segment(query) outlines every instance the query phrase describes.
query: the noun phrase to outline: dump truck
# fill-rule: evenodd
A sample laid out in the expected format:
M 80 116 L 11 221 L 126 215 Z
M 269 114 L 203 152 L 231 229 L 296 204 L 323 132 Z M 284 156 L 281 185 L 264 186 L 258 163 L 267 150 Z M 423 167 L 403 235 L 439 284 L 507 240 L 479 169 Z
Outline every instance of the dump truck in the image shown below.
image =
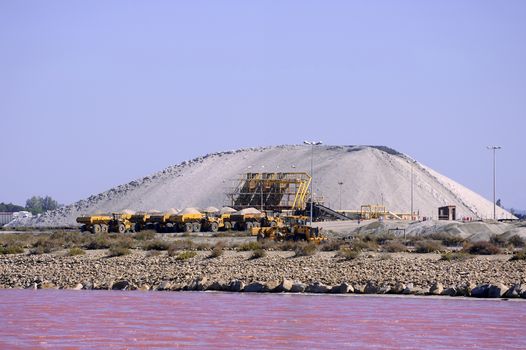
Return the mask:
M 255 227 L 251 229 L 251 235 L 256 236 L 258 241 L 264 240 L 283 241 L 305 241 L 319 244 L 327 239 L 322 233 L 322 228 L 314 227 L 307 225 L 295 225 L 293 226 L 284 226 L 280 227 L 276 226 L 272 227 Z
M 94 233 L 99 233 L 118 232 L 116 233 L 134 232 L 134 226 L 130 219 L 133 214 L 121 213 L 114 213 L 110 214 L 102 214 L 81 216 L 76 219 L 77 223 L 83 224 L 80 229 L 82 232 L 87 231 Z
M 262 212 L 253 208 L 246 208 L 234 213 L 230 213 L 230 220 L 234 226 L 231 228 L 241 231 L 250 231 L 254 227 L 261 227 L 261 221 L 264 216 Z
M 173 223 L 173 224 L 177 231 L 182 232 L 200 232 L 202 227 L 203 221 L 205 215 L 194 208 L 186 208 L 180 212 L 169 217 L 169 222 Z

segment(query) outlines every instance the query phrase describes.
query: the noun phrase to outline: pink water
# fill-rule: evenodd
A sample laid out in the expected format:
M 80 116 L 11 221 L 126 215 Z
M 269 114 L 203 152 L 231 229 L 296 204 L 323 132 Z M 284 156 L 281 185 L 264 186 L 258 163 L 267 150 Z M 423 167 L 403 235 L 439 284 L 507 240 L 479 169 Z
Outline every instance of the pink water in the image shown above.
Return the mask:
M 184 292 L 147 292 L 30 290 L 2 290 L 0 294 L 0 349 L 31 348 L 174 348 L 179 347 L 202 348 L 319 348 L 328 349 L 351 348 L 457 349 L 461 348 L 512 349 L 526 349 L 526 302 L 520 301 L 394 297 L 319 295 L 296 295 Z

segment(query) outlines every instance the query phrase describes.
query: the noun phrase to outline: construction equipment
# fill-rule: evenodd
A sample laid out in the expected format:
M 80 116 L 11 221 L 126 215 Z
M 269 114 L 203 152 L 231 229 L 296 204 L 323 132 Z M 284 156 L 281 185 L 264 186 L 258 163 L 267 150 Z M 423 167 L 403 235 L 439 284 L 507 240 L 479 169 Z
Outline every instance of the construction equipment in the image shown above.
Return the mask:
M 303 210 L 305 207 L 305 203 L 311 178 L 307 173 L 298 172 L 292 173 L 247 173 L 241 176 L 232 190 L 227 195 L 231 200 L 231 206 L 236 209 L 241 209 L 253 207 L 259 208 L 263 210 Z
M 281 241 L 305 241 L 319 244 L 327 239 L 321 232 L 321 228 L 309 226 L 310 225 L 295 225 L 293 226 L 255 227 L 251 229 L 251 235 L 256 236 L 258 241 L 264 240 Z
M 112 214 L 102 214 L 78 217 L 76 221 L 82 225 L 80 229 L 82 231 L 89 231 L 93 233 L 99 233 L 118 232 L 116 233 L 135 232 L 134 225 L 130 220 L 133 214 L 123 213 L 114 213 Z
M 241 231 L 250 231 L 252 227 L 261 227 L 261 220 L 264 216 L 263 213 L 253 208 L 246 208 L 237 212 L 230 214 L 230 220 L 233 224 L 233 229 Z

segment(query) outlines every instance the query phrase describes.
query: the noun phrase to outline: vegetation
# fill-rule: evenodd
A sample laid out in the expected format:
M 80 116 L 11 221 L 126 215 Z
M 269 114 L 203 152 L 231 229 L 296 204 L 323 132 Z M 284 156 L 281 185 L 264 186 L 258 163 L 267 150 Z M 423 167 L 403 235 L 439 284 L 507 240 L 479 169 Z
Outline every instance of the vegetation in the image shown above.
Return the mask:
M 353 260 L 360 256 L 361 252 L 359 250 L 351 248 L 352 247 L 341 247 L 339 251 L 337 252 L 336 256 L 345 260 Z
M 262 246 L 260 242 L 256 241 L 252 242 L 244 243 L 237 248 L 239 252 L 240 251 L 252 251 L 260 249 L 262 249 Z
M 310 243 L 302 242 L 297 244 L 295 250 L 294 249 L 295 255 L 295 257 L 307 256 L 311 256 L 315 254 L 317 252 L 317 248 L 316 244 Z
M 17 244 L 7 244 L 9 245 L 4 245 L 0 246 L 0 253 L 1 255 L 8 254 L 17 254 L 24 253 L 24 249 L 21 245 Z
M 444 250 L 444 246 L 442 245 L 441 241 L 435 240 L 422 240 L 415 243 L 415 249 L 417 253 L 428 253 L 439 252 L 443 250 Z
M 433 233 L 430 235 L 426 237 L 429 239 L 439 241 L 445 246 L 450 247 L 456 247 L 461 246 L 465 243 L 465 239 L 459 236 L 454 235 L 449 233 L 441 232 L 437 233 Z
M 497 254 L 501 253 L 501 249 L 493 243 L 484 241 L 480 241 L 478 242 L 465 244 L 465 245 L 462 251 L 466 253 L 480 255 L 490 255 Z
M 445 261 L 463 261 L 470 258 L 471 257 L 467 254 L 463 252 L 453 252 L 449 251 L 442 254 L 440 260 Z
M 224 244 L 221 242 L 217 242 L 214 246 L 210 255 L 209 254 L 209 258 L 216 258 L 222 256 L 224 251 Z
M 146 250 L 150 251 L 151 250 L 155 250 L 159 251 L 168 250 L 170 246 L 169 242 L 157 239 L 155 240 L 148 241 L 143 245 L 143 249 Z
M 16 205 L 12 203 L 5 203 L 1 202 L 0 205 L 0 212 L 8 212 L 12 213 L 13 212 L 24 211 L 26 208 L 22 206 Z
M 518 235 L 513 235 L 508 239 L 508 243 L 512 245 L 513 247 L 517 248 L 521 248 L 525 247 L 526 243 L 525 240 Z
M 149 230 L 144 230 L 146 231 L 141 231 L 134 234 L 133 237 L 136 240 L 145 241 L 152 240 L 154 239 L 156 234 L 155 231 Z
M 389 241 L 384 245 L 382 246 L 382 250 L 385 252 L 391 252 L 389 253 L 400 252 L 406 252 L 407 250 L 407 246 L 404 245 L 404 244 L 399 241 L 396 241 L 392 240 L 394 241 Z
M 520 251 L 514 253 L 514 255 L 509 259 L 513 261 L 522 260 L 526 260 L 526 248 L 525 248 Z
M 115 245 L 113 246 L 111 246 L 108 251 L 108 257 L 112 257 L 123 256 L 130 254 L 131 252 L 129 248 L 123 246 L 119 246 Z
M 185 260 L 190 259 L 196 256 L 198 254 L 194 251 L 182 251 L 176 256 L 176 260 Z
M 58 202 L 49 196 L 42 197 L 38 196 L 33 196 L 26 201 L 26 210 L 31 212 L 33 214 L 39 214 L 49 210 L 53 210 L 58 208 L 59 206 Z
M 264 257 L 267 255 L 266 251 L 262 249 L 255 249 L 257 250 L 253 250 L 252 255 L 251 254 L 250 259 L 256 259 Z
M 67 255 L 70 256 L 72 256 L 85 255 L 86 251 L 81 248 L 77 247 L 74 247 L 69 250 Z

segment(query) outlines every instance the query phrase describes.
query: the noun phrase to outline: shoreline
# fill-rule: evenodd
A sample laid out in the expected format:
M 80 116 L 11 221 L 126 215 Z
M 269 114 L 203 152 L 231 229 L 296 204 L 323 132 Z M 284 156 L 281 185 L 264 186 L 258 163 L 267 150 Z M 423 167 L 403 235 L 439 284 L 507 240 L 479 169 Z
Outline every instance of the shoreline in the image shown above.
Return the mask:
M 93 250 L 82 256 L 66 256 L 64 251 L 38 255 L 17 254 L 0 256 L 0 289 L 44 289 L 178 291 L 204 291 L 260 293 L 339 294 L 401 296 L 448 296 L 490 298 L 526 298 L 526 261 L 509 261 L 509 255 L 475 256 L 463 261 L 441 261 L 439 254 L 393 253 L 364 253 L 352 260 L 341 259 L 333 252 L 319 252 L 311 256 L 295 257 L 292 251 L 269 251 L 266 256 L 251 260 L 250 252 L 226 250 L 220 257 L 210 257 L 210 252 L 200 251 L 194 256 L 183 261 L 162 253 L 151 255 L 144 251 L 134 250 L 128 255 L 108 258 L 106 250 Z

